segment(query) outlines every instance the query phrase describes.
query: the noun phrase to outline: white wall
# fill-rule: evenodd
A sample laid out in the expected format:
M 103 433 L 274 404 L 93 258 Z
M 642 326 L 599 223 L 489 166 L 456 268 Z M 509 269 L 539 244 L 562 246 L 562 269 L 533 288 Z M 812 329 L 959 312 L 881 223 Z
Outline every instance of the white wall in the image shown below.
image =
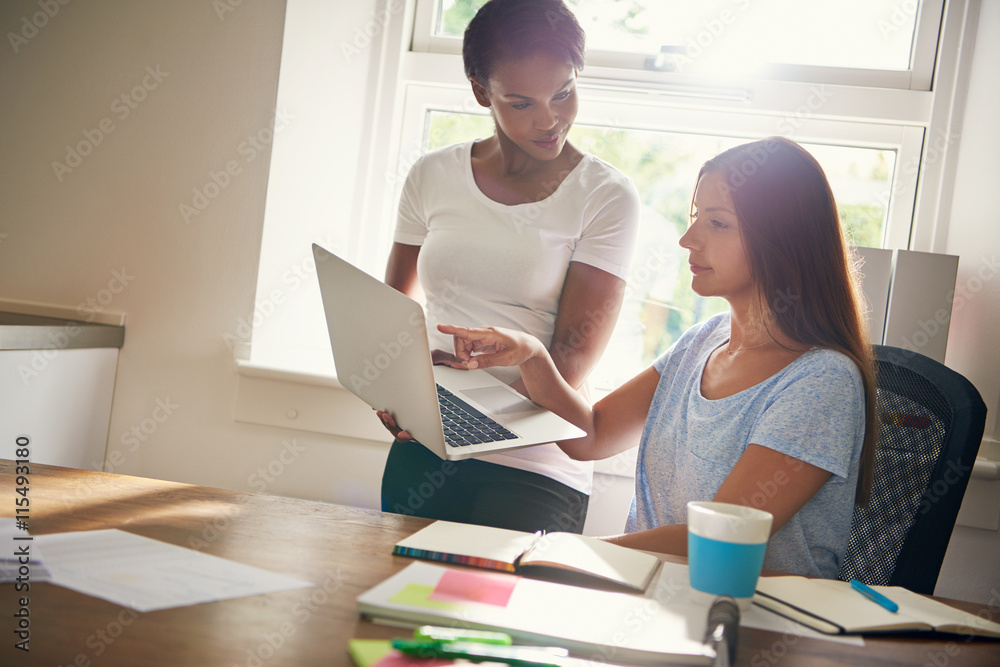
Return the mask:
M 284 2 L 241 3 L 219 15 L 228 0 L 133 3 L 122 0 L 67 4 L 35 31 L 24 27 L 42 10 L 34 0 L 0 2 L 0 33 L 25 31 L 26 43 L 0 45 L 0 297 L 74 308 L 106 290 L 118 270 L 128 281 L 105 308 L 126 314 L 126 341 L 120 355 L 110 429 L 108 462 L 115 472 L 376 507 L 385 448 L 377 443 L 239 423 L 233 421 L 237 377 L 227 336 L 238 336 L 240 323 L 252 320 L 268 173 L 269 147 L 250 159 L 244 140 L 270 127 L 275 110 L 284 10 Z M 992 116 L 1000 101 L 994 68 L 1000 36 L 998 3 L 985 2 L 983 9 L 966 115 L 947 253 L 962 255 L 959 282 L 968 281 L 1000 251 L 1000 226 L 993 218 L 1000 209 L 993 165 L 1000 141 Z M 947 362 L 977 383 L 992 414 L 988 432 L 1000 437 L 995 413 L 1000 405 L 1000 354 L 996 353 L 995 332 L 1000 329 L 1000 280 L 990 279 L 954 314 Z M 984 602 L 999 582 L 1000 542 L 996 532 L 959 529 L 942 576 L 942 593 Z M 193 204 L 194 188 L 202 189 L 232 161 L 237 172 L 199 215 L 186 222 L 179 207 Z M 348 43 L 374 10 L 374 0 L 335 4 L 346 13 L 330 41 Z M 332 77 L 346 81 L 344 103 L 351 106 L 364 95 L 354 84 L 368 75 L 342 62 L 331 62 Z M 88 141 L 101 142 L 59 181 L 51 163 L 66 161 L 66 146 Z M 145 81 L 150 90 L 126 117 L 120 98 Z M 356 127 L 340 122 L 341 146 L 357 146 Z M 328 184 L 352 201 L 355 183 Z M 354 165 L 358 156 L 338 153 L 332 156 Z
M 0 34 L 25 32 L 26 38 L 0 44 L 0 298 L 75 307 L 108 291 L 116 270 L 124 276 L 103 308 L 126 315 L 126 338 L 119 359 L 109 437 L 109 467 L 112 471 L 243 490 L 258 490 L 375 506 L 384 450 L 376 444 L 356 441 L 343 443 L 298 432 L 250 426 L 233 422 L 236 381 L 232 349 L 226 342 L 253 313 L 270 152 L 267 140 L 274 114 L 284 17 L 284 2 L 129 1 L 69 2 L 48 18 L 34 0 L 0 2 Z M 186 221 L 179 206 L 195 204 L 194 188 L 205 190 L 213 172 L 222 186 L 201 213 Z M 66 145 L 97 144 L 69 173 L 56 174 L 51 163 L 66 161 Z M 149 90 L 137 90 L 134 110 L 119 98 L 145 82 Z M 5 391 L 17 391 L 17 378 L 4 378 Z M 352 35 L 354 23 L 343 22 L 344 39 Z M 220 176 L 232 160 L 234 176 Z M 262 151 L 245 142 L 253 135 Z M 349 202 L 354 184 L 345 185 Z
M 995 441 L 1000 438 L 1000 351 L 997 346 L 997 333 L 1000 329 L 1000 191 L 997 187 L 996 161 L 1000 150 L 1000 128 L 996 121 L 996 111 L 1000 106 L 1000 78 L 996 74 L 996 65 L 1000 60 L 1000 2 L 982 2 L 963 125 L 960 132 L 960 144 L 946 252 L 960 257 L 957 293 L 953 308 L 946 363 L 970 379 L 980 391 L 989 411 L 986 430 L 987 448 L 994 459 L 1000 458 L 1000 448 Z M 997 531 L 956 526 L 935 593 L 955 598 L 994 603 L 1000 599 L 1000 535 Z M 1000 482 L 972 479 L 966 497 L 990 504 L 989 512 L 1000 512 Z

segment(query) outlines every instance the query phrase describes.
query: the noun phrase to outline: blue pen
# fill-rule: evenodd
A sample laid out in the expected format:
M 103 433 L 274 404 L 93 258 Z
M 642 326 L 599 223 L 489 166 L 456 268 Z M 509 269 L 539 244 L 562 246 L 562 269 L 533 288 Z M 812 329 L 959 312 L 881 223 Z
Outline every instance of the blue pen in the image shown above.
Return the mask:
M 889 611 L 893 613 L 898 612 L 898 604 L 876 591 L 856 579 L 850 581 L 852 588 Z

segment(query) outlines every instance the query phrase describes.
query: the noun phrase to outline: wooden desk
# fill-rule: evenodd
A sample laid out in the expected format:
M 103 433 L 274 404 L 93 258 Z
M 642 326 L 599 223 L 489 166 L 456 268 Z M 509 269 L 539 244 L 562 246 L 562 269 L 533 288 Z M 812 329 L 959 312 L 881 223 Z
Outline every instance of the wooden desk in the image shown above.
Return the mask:
M 118 475 L 31 464 L 29 477 L 30 527 L 35 534 L 115 528 L 312 581 L 315 587 L 140 614 L 51 584 L 37 583 L 30 585 L 30 654 L 15 649 L 14 616 L 17 606 L 14 584 L 0 584 L 0 665 L 67 665 L 251 667 L 333 665 L 352 665 L 345 649 L 350 638 L 389 638 L 406 633 L 360 620 L 355 597 L 412 561 L 390 555 L 394 542 L 427 524 L 427 520 L 341 506 Z M 906 639 L 869 639 L 864 648 L 747 629 L 741 633 L 738 664 L 759 667 L 774 665 L 908 664 L 917 665 L 1000 665 L 1000 643 Z M 0 516 L 15 516 L 15 464 L 0 458 Z M 978 613 L 980 605 L 952 603 Z

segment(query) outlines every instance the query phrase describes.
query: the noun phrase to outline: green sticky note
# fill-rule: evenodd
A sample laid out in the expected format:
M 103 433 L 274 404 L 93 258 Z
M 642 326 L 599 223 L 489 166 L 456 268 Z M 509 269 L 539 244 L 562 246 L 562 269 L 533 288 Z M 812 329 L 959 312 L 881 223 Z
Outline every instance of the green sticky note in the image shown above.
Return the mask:
M 458 610 L 463 608 L 463 605 L 456 603 L 429 599 L 429 596 L 435 591 L 434 586 L 411 583 L 406 586 L 398 593 L 388 600 L 394 603 L 439 610 Z
M 367 667 L 377 662 L 389 653 L 392 649 L 390 640 L 380 640 L 350 639 L 348 646 L 348 651 L 355 664 L 359 667 Z

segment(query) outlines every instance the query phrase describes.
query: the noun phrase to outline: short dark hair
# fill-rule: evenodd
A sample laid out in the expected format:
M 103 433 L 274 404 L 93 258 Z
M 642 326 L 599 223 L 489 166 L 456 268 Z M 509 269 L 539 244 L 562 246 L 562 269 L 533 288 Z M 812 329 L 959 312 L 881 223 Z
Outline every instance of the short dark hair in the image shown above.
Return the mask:
M 561 0 L 491 0 L 482 6 L 466 28 L 463 41 L 463 59 L 467 78 L 474 77 L 485 86 L 501 60 L 527 58 L 542 50 L 567 59 L 578 71 L 583 69 L 585 57 L 585 34 L 573 14 Z

